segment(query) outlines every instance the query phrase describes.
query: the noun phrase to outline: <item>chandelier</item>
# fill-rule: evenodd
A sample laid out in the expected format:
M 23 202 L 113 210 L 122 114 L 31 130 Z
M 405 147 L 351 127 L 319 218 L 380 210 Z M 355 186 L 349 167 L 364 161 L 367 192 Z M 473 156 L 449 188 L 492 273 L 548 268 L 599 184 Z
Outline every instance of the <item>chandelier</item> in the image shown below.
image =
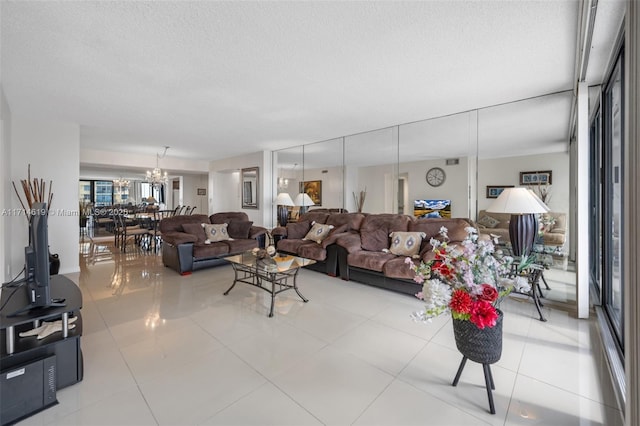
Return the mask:
M 170 146 L 166 146 L 162 155 L 156 153 L 156 167 L 151 171 L 146 171 L 146 178 L 147 182 L 151 184 L 154 188 L 158 189 L 164 184 L 168 184 L 168 175 L 166 171 L 163 173 L 159 166 L 159 159 L 164 158 L 169 147 Z
M 130 181 L 121 177 L 120 178 L 113 181 L 114 186 L 116 186 L 121 190 L 126 187 L 128 188 Z

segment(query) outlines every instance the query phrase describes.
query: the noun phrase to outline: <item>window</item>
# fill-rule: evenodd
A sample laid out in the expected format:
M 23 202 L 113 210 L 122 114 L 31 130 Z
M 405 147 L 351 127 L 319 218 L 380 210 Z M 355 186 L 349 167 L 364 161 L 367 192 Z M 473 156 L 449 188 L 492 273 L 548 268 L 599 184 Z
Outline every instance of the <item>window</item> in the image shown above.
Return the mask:
M 94 181 L 95 205 L 96 207 L 104 206 L 108 206 L 113 205 L 113 181 Z
M 590 227 L 591 237 L 589 249 L 591 266 L 590 275 L 592 286 L 600 297 L 600 304 L 604 312 L 620 356 L 624 358 L 624 295 L 622 279 L 623 263 L 623 230 L 624 186 L 623 188 L 624 164 L 623 134 L 624 128 L 624 51 L 622 47 L 611 73 L 603 88 L 601 109 L 597 112 L 591 124 L 590 137 L 591 150 L 590 165 Z
M 604 93 L 603 140 L 603 183 L 602 187 L 603 213 L 602 231 L 604 236 L 603 255 L 603 279 L 602 286 L 603 306 L 609 318 L 620 347 L 624 350 L 623 339 L 624 326 L 623 319 L 623 312 L 622 259 L 622 243 L 623 185 L 623 162 L 624 158 L 623 145 L 623 69 L 624 65 L 623 56 L 621 52 L 610 78 L 605 87 Z

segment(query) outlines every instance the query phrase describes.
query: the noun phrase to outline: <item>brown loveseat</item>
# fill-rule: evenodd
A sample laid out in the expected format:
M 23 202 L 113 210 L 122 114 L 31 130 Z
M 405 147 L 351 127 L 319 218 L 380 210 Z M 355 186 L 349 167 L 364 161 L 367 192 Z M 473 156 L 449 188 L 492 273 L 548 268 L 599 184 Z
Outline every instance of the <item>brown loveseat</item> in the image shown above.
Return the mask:
M 252 225 L 245 212 L 224 212 L 214 214 L 208 217 L 202 214 L 175 216 L 163 219 L 160 223 L 160 230 L 163 238 L 162 251 L 163 264 L 175 270 L 182 275 L 188 274 L 195 270 L 226 263 L 221 257 L 229 254 L 242 252 L 258 247 L 265 247 L 266 228 Z M 207 236 L 202 224 L 227 224 L 225 231 L 229 236 L 222 240 L 207 243 Z
M 279 251 L 296 255 L 306 258 L 316 260 L 316 263 L 307 267 L 327 274 L 336 277 L 338 264 L 337 259 L 337 248 L 335 244 L 337 238 L 358 231 L 365 215 L 360 213 L 333 213 L 326 211 L 319 211 L 313 210 L 300 216 L 299 220 L 284 227 L 275 228 L 272 233 L 276 247 Z M 312 228 L 313 223 L 328 225 L 334 227 L 319 241 L 305 238 Z
M 340 236 L 336 240 L 340 275 L 343 280 L 352 280 L 389 289 L 408 294 L 417 294 L 423 286 L 413 281 L 413 273 L 405 262 L 408 254 L 393 254 L 412 245 L 408 242 L 417 243 L 416 235 L 422 235 L 422 240 L 412 261 L 416 262 L 433 260 L 434 256 L 430 242 L 431 238 L 442 239 L 439 233 L 442 226 L 447 228 L 449 239 L 453 243 L 462 241 L 467 235 L 466 228 L 475 225 L 468 219 L 413 218 L 412 216 L 396 214 L 371 214 L 364 218 L 358 233 Z

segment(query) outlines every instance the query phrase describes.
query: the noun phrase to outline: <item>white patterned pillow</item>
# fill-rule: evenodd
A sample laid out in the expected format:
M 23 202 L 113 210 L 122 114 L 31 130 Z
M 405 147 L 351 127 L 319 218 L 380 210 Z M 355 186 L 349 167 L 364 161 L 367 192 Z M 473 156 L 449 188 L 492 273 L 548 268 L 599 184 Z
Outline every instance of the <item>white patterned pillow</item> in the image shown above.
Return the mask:
M 313 241 L 317 243 L 321 243 L 329 234 L 334 227 L 333 225 L 328 225 L 324 224 L 314 223 L 310 230 L 302 240 L 309 240 Z
M 486 227 L 487 228 L 495 228 L 500 222 L 499 220 L 487 215 L 485 215 L 479 219 L 477 223 Z
M 414 256 L 418 255 L 422 241 L 427 235 L 423 232 L 394 232 L 390 233 L 391 241 L 389 252 L 396 255 L 409 256 Z
M 205 244 L 209 244 L 213 242 L 225 241 L 230 239 L 227 230 L 228 223 L 218 224 L 209 224 L 203 223 L 202 226 L 204 229 L 206 236 Z

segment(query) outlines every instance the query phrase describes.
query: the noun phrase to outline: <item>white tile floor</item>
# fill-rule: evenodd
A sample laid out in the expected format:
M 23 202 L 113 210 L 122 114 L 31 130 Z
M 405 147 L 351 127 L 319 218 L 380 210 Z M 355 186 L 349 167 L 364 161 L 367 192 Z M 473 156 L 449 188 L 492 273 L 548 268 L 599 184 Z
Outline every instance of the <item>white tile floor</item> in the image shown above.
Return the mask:
M 23 425 L 172 425 L 419 425 L 621 425 L 621 414 L 611 396 L 593 321 L 578 320 L 564 310 L 544 308 L 549 322 L 539 322 L 533 305 L 525 300 L 505 300 L 503 358 L 492 367 L 495 383 L 496 415 L 489 414 L 481 366 L 469 361 L 457 387 L 450 386 L 461 358 L 455 347 L 450 319 L 440 318 L 429 324 L 413 324 L 408 315 L 422 305 L 415 298 L 302 270 L 299 277 L 301 292 L 311 300 L 306 305 L 293 293 L 285 293 L 277 300 L 275 317 L 268 318 L 268 294 L 239 283 L 228 296 L 222 296 L 234 276 L 229 265 L 208 269 L 183 277 L 162 266 L 159 256 L 138 253 L 116 254 L 87 242 L 82 247 L 82 272 L 76 277 L 84 295 L 82 344 L 85 367 L 84 381 L 57 392 L 60 404 L 22 421 Z

